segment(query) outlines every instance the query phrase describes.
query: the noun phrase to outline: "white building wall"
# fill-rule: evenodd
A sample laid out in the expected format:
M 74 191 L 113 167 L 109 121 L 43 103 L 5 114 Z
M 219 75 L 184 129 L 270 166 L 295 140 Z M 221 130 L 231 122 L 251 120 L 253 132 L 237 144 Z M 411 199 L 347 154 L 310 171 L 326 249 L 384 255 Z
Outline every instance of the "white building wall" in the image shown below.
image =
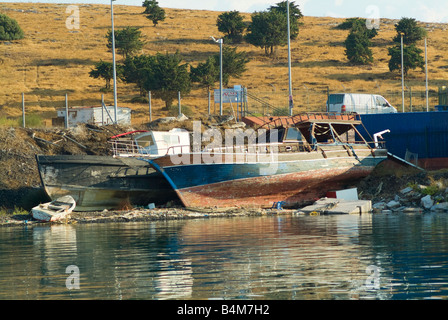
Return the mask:
M 100 126 L 114 123 L 115 117 L 115 108 L 112 106 L 107 106 L 107 111 L 101 107 L 76 107 L 68 109 L 68 117 L 69 127 L 75 126 L 78 123 L 85 123 L 94 124 Z M 131 109 L 119 107 L 117 110 L 117 120 L 118 124 L 125 124 L 123 125 L 131 124 Z M 57 117 L 65 119 L 66 109 L 58 109 L 57 112 Z

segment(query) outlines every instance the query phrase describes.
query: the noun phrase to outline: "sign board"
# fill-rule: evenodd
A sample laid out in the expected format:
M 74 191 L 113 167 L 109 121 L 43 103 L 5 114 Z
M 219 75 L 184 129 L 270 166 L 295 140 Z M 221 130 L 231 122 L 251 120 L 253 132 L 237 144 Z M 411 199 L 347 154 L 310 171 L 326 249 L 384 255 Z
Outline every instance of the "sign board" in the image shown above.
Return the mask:
M 242 91 L 240 86 L 235 86 L 235 88 L 231 89 L 223 89 L 222 94 L 222 102 L 225 103 L 235 103 L 242 102 Z M 220 103 L 220 90 L 215 88 L 214 93 L 214 103 Z

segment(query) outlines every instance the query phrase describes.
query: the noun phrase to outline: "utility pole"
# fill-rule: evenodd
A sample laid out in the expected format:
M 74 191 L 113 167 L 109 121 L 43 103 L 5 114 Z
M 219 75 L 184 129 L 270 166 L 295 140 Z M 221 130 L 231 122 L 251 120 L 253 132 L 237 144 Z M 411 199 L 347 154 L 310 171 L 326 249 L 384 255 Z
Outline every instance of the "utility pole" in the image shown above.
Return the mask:
M 287 2 L 287 25 L 288 33 L 287 31 L 288 43 L 288 60 L 289 80 L 289 113 L 291 117 L 293 114 L 293 100 L 292 85 L 292 81 L 291 60 L 291 53 L 290 32 L 290 4 L 289 0 Z
M 427 39 L 425 36 L 425 64 L 426 82 L 426 110 L 428 113 L 429 109 L 429 101 L 428 84 L 428 68 L 427 51 Z
M 404 113 L 405 109 L 404 111 L 404 61 L 403 44 L 403 33 L 400 33 L 401 37 L 401 63 L 402 81 L 402 112 Z
M 220 101 L 220 115 L 222 115 L 223 109 L 223 40 L 222 38 L 217 40 L 212 36 L 211 37 L 212 40 L 220 45 Z
M 114 104 L 115 120 L 115 124 L 117 124 L 117 112 L 118 114 L 117 107 L 117 82 L 116 67 L 115 46 L 114 24 L 114 22 L 113 1 L 117 1 L 115 0 L 111 0 L 111 17 L 112 37 L 112 43 L 113 63 L 113 72 L 114 92 Z

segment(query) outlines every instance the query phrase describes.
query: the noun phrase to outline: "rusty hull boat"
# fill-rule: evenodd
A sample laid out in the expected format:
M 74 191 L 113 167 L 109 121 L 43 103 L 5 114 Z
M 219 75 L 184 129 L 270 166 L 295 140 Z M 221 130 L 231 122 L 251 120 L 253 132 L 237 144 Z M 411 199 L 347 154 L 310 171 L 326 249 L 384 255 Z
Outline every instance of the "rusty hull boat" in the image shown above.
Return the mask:
M 72 196 L 77 204 L 74 211 L 101 211 L 105 209 L 114 209 L 125 208 L 130 205 L 146 206 L 151 203 L 159 205 L 179 199 L 165 178 L 145 161 L 137 159 L 140 158 L 152 159 L 167 154 L 179 153 L 190 149 L 189 134 L 186 130 L 175 129 L 168 132 L 144 131 L 134 131 L 121 134 L 110 138 L 109 141 L 113 155 L 109 156 L 83 155 L 57 155 L 53 156 L 41 155 L 36 155 L 37 165 L 43 187 L 48 196 L 53 200 L 66 195 Z
M 78 155 L 62 155 L 54 156 L 36 155 L 38 169 L 45 192 L 53 200 L 65 195 L 70 195 L 75 199 L 77 204 L 75 211 L 100 211 L 108 209 L 124 208 L 129 205 L 139 205 L 144 206 L 150 203 L 162 204 L 176 197 L 170 186 L 163 177 L 145 162 L 134 158 L 116 158 L 108 156 Z
M 285 207 L 290 207 L 308 204 L 325 195 L 327 191 L 344 188 L 367 176 L 381 162 L 387 158 L 387 150 L 379 146 L 381 143 L 368 143 L 355 127 L 362 124 L 358 115 L 316 114 L 307 113 L 289 118 L 281 123 L 270 123 L 264 137 L 259 136 L 253 145 L 233 146 L 232 151 L 228 148 L 210 148 L 197 153 L 165 156 L 156 159 L 148 160 L 154 168 L 164 175 L 186 207 L 272 207 L 273 203 L 282 201 Z

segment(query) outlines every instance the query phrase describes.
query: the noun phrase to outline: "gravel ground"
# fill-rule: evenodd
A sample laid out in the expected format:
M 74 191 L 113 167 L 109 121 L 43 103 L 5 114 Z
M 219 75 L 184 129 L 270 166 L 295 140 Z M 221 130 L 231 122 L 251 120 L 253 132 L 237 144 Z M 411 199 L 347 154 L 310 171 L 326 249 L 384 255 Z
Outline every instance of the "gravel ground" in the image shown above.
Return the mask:
M 252 209 L 232 208 L 220 210 L 215 209 L 205 210 L 197 210 L 181 208 L 165 208 L 157 209 L 138 209 L 122 211 L 109 211 L 105 210 L 101 212 L 73 212 L 63 220 L 52 223 L 64 224 L 99 223 L 124 222 L 137 222 L 146 221 L 169 220 L 196 219 L 218 218 L 231 217 L 281 215 L 294 214 L 297 210 L 286 209 L 282 210 L 272 209 Z M 30 226 L 43 223 L 33 219 L 31 214 L 20 214 L 16 215 L 6 215 L 0 216 L 0 226 L 6 227 L 15 226 Z

